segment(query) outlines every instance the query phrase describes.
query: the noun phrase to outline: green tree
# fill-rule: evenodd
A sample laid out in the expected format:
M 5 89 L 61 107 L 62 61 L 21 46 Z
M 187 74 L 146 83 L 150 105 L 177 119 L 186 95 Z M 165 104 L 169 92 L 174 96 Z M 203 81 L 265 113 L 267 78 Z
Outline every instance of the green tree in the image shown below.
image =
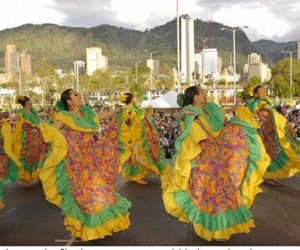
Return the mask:
M 281 76 L 279 75 L 280 76 L 275 76 L 273 80 L 273 83 L 270 88 L 272 92 L 275 96 L 281 98 L 290 96 L 289 95 L 289 90 L 290 90 L 288 82 Z

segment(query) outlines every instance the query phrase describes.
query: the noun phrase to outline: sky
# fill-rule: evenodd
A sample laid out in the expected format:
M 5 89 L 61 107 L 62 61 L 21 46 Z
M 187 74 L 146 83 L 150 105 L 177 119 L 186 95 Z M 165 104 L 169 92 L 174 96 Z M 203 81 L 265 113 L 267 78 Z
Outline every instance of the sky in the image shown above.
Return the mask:
M 205 21 L 214 21 L 230 27 L 236 27 L 249 26 L 243 29 L 251 41 L 256 41 L 262 39 L 267 39 L 277 42 L 300 41 L 300 0 L 258 0 L 254 1 L 250 0 L 151 0 L 1 0 L 0 7 L 0 30 L 17 27 L 21 25 L 29 23 L 36 24 L 51 23 L 60 25 L 76 27 L 92 27 L 107 24 L 125 28 L 140 30 L 150 29 L 164 24 L 172 20 L 177 16 L 177 1 L 178 1 L 178 11 L 179 15 L 186 14 L 195 19 L 199 19 Z

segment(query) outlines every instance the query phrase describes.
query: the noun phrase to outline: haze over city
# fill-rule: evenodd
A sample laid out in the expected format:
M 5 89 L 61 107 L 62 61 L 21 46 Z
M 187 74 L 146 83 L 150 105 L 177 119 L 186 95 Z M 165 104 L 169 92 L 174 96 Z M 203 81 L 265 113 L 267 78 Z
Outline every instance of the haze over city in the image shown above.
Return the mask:
M 0 30 L 17 27 L 24 24 L 30 23 L 35 24 L 50 23 L 67 26 L 80 27 L 93 27 L 103 24 L 107 24 L 132 29 L 143 30 L 161 25 L 173 19 L 177 15 L 176 0 L 125 0 L 91 0 L 81 1 L 75 0 L 71 1 L 67 0 L 11 0 L 1 2 L 0 17 Z M 269 1 L 271 0 L 261 1 L 229 0 L 225 2 L 220 0 L 178 0 L 179 6 L 179 15 L 184 14 L 188 14 L 195 19 L 200 19 L 204 21 L 215 21 L 231 27 L 247 25 L 249 28 L 244 30 L 251 41 L 266 39 L 278 42 L 286 42 L 300 39 L 299 35 L 300 21 L 299 10 L 300 12 L 300 1 L 286 0 Z

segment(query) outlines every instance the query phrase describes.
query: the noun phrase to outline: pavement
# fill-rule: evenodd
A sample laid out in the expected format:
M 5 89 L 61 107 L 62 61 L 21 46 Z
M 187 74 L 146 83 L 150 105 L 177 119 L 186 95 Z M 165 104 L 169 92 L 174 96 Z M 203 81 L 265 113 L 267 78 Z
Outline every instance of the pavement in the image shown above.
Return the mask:
M 117 184 L 117 191 L 133 203 L 130 213 L 131 226 L 126 230 L 107 237 L 103 239 L 85 242 L 79 241 L 71 237 L 69 233 L 64 229 L 63 220 L 60 209 L 46 201 L 40 184 L 27 189 L 21 182 L 18 182 L 4 186 L 4 198 L 5 208 L 0 211 L 0 246 L 119 246 L 300 246 L 300 173 L 291 178 L 280 180 L 281 186 L 271 186 L 265 183 L 261 185 L 263 193 L 257 195 L 256 199 L 251 209 L 254 215 L 255 228 L 248 234 L 234 234 L 230 240 L 222 242 L 213 241 L 209 242 L 202 239 L 195 234 L 191 224 L 180 222 L 165 212 L 162 199 L 160 182 L 159 178 L 153 177 L 148 179 L 150 183 L 146 185 L 142 185 L 119 178 Z

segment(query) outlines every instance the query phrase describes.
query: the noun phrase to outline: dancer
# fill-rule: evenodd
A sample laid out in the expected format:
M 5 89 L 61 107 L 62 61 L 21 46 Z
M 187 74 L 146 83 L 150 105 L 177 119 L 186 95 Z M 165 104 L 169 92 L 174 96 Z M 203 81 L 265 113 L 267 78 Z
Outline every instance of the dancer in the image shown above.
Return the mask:
M 300 146 L 292 127 L 288 123 L 287 119 L 274 108 L 270 99 L 266 96 L 266 92 L 263 86 L 259 85 L 254 87 L 252 93 L 253 97 L 249 101 L 247 105 L 255 117 L 259 120 L 260 124 L 259 133 L 266 148 L 267 153 L 270 155 L 272 161 L 265 174 L 266 177 L 269 184 L 276 185 L 282 185 L 275 179 L 287 178 L 292 176 L 300 170 Z
M 58 104 L 59 111 L 55 118 L 54 127 L 44 122 L 40 125 L 45 141 L 51 145 L 51 149 L 42 170 L 40 175 L 47 200 L 61 208 L 65 217 L 64 222 L 67 231 L 70 231 L 72 236 L 80 238 L 84 241 L 103 238 L 116 232 L 127 229 L 130 224 L 128 211 L 131 205 L 129 201 L 119 195 L 116 191 L 114 186 L 118 170 L 118 165 L 119 161 L 117 135 L 117 120 L 113 119 L 105 132 L 105 136 L 101 136 L 96 141 L 93 136 L 99 126 L 99 119 L 104 119 L 115 114 L 119 110 L 109 111 L 98 116 L 92 109 L 92 107 L 83 105 L 82 97 L 78 92 L 72 89 L 67 89 L 61 94 L 61 98 Z
M 255 195 L 261 191 L 258 186 L 262 181 L 262 177 L 270 161 L 269 157 L 266 153 L 256 129 L 257 125 L 253 119 L 249 122 L 236 118 L 232 119 L 230 124 L 224 125 L 224 113 L 216 103 L 206 103 L 206 93 L 198 86 L 187 87 L 184 94 L 179 95 L 179 103 L 184 107 L 179 114 L 179 121 L 182 132 L 175 142 L 176 149 L 175 160 L 175 166 L 170 175 L 162 175 L 163 199 L 166 211 L 181 221 L 192 223 L 196 234 L 206 240 L 228 240 L 232 234 L 241 233 L 249 233 L 250 229 L 254 227 L 253 216 L 249 209 L 254 199 Z M 240 117 L 251 116 L 251 112 L 244 107 L 235 105 Z
M 4 206 L 3 201 L 3 186 L 6 184 L 14 182 L 18 177 L 18 173 L 22 171 L 21 164 L 17 157 L 12 151 L 12 132 L 11 127 L 8 121 L 8 117 L 0 117 L 0 208 L 1 210 Z M 14 164 L 10 164 L 13 160 Z
M 43 160 L 47 152 L 47 146 L 44 141 L 39 128 L 40 122 L 39 116 L 37 111 L 33 108 L 31 100 L 28 96 L 24 96 L 18 95 L 16 98 L 16 103 L 22 105 L 22 108 L 17 111 L 17 114 L 19 118 L 16 122 L 15 129 L 13 133 L 13 151 L 17 156 L 22 164 L 23 171 L 19 175 L 19 179 L 24 182 L 25 186 L 29 187 L 39 181 L 39 174 L 41 170 L 43 164 Z
M 122 112 L 119 116 L 119 140 L 121 159 L 120 171 L 125 178 L 136 182 L 140 184 L 145 184 L 149 183 L 144 178 L 151 175 L 160 175 L 169 169 L 168 164 L 165 158 L 164 152 L 160 145 L 159 141 L 158 134 L 153 125 L 148 110 L 143 111 L 137 107 L 133 94 L 129 93 L 123 93 L 120 98 L 122 103 L 126 104 Z

